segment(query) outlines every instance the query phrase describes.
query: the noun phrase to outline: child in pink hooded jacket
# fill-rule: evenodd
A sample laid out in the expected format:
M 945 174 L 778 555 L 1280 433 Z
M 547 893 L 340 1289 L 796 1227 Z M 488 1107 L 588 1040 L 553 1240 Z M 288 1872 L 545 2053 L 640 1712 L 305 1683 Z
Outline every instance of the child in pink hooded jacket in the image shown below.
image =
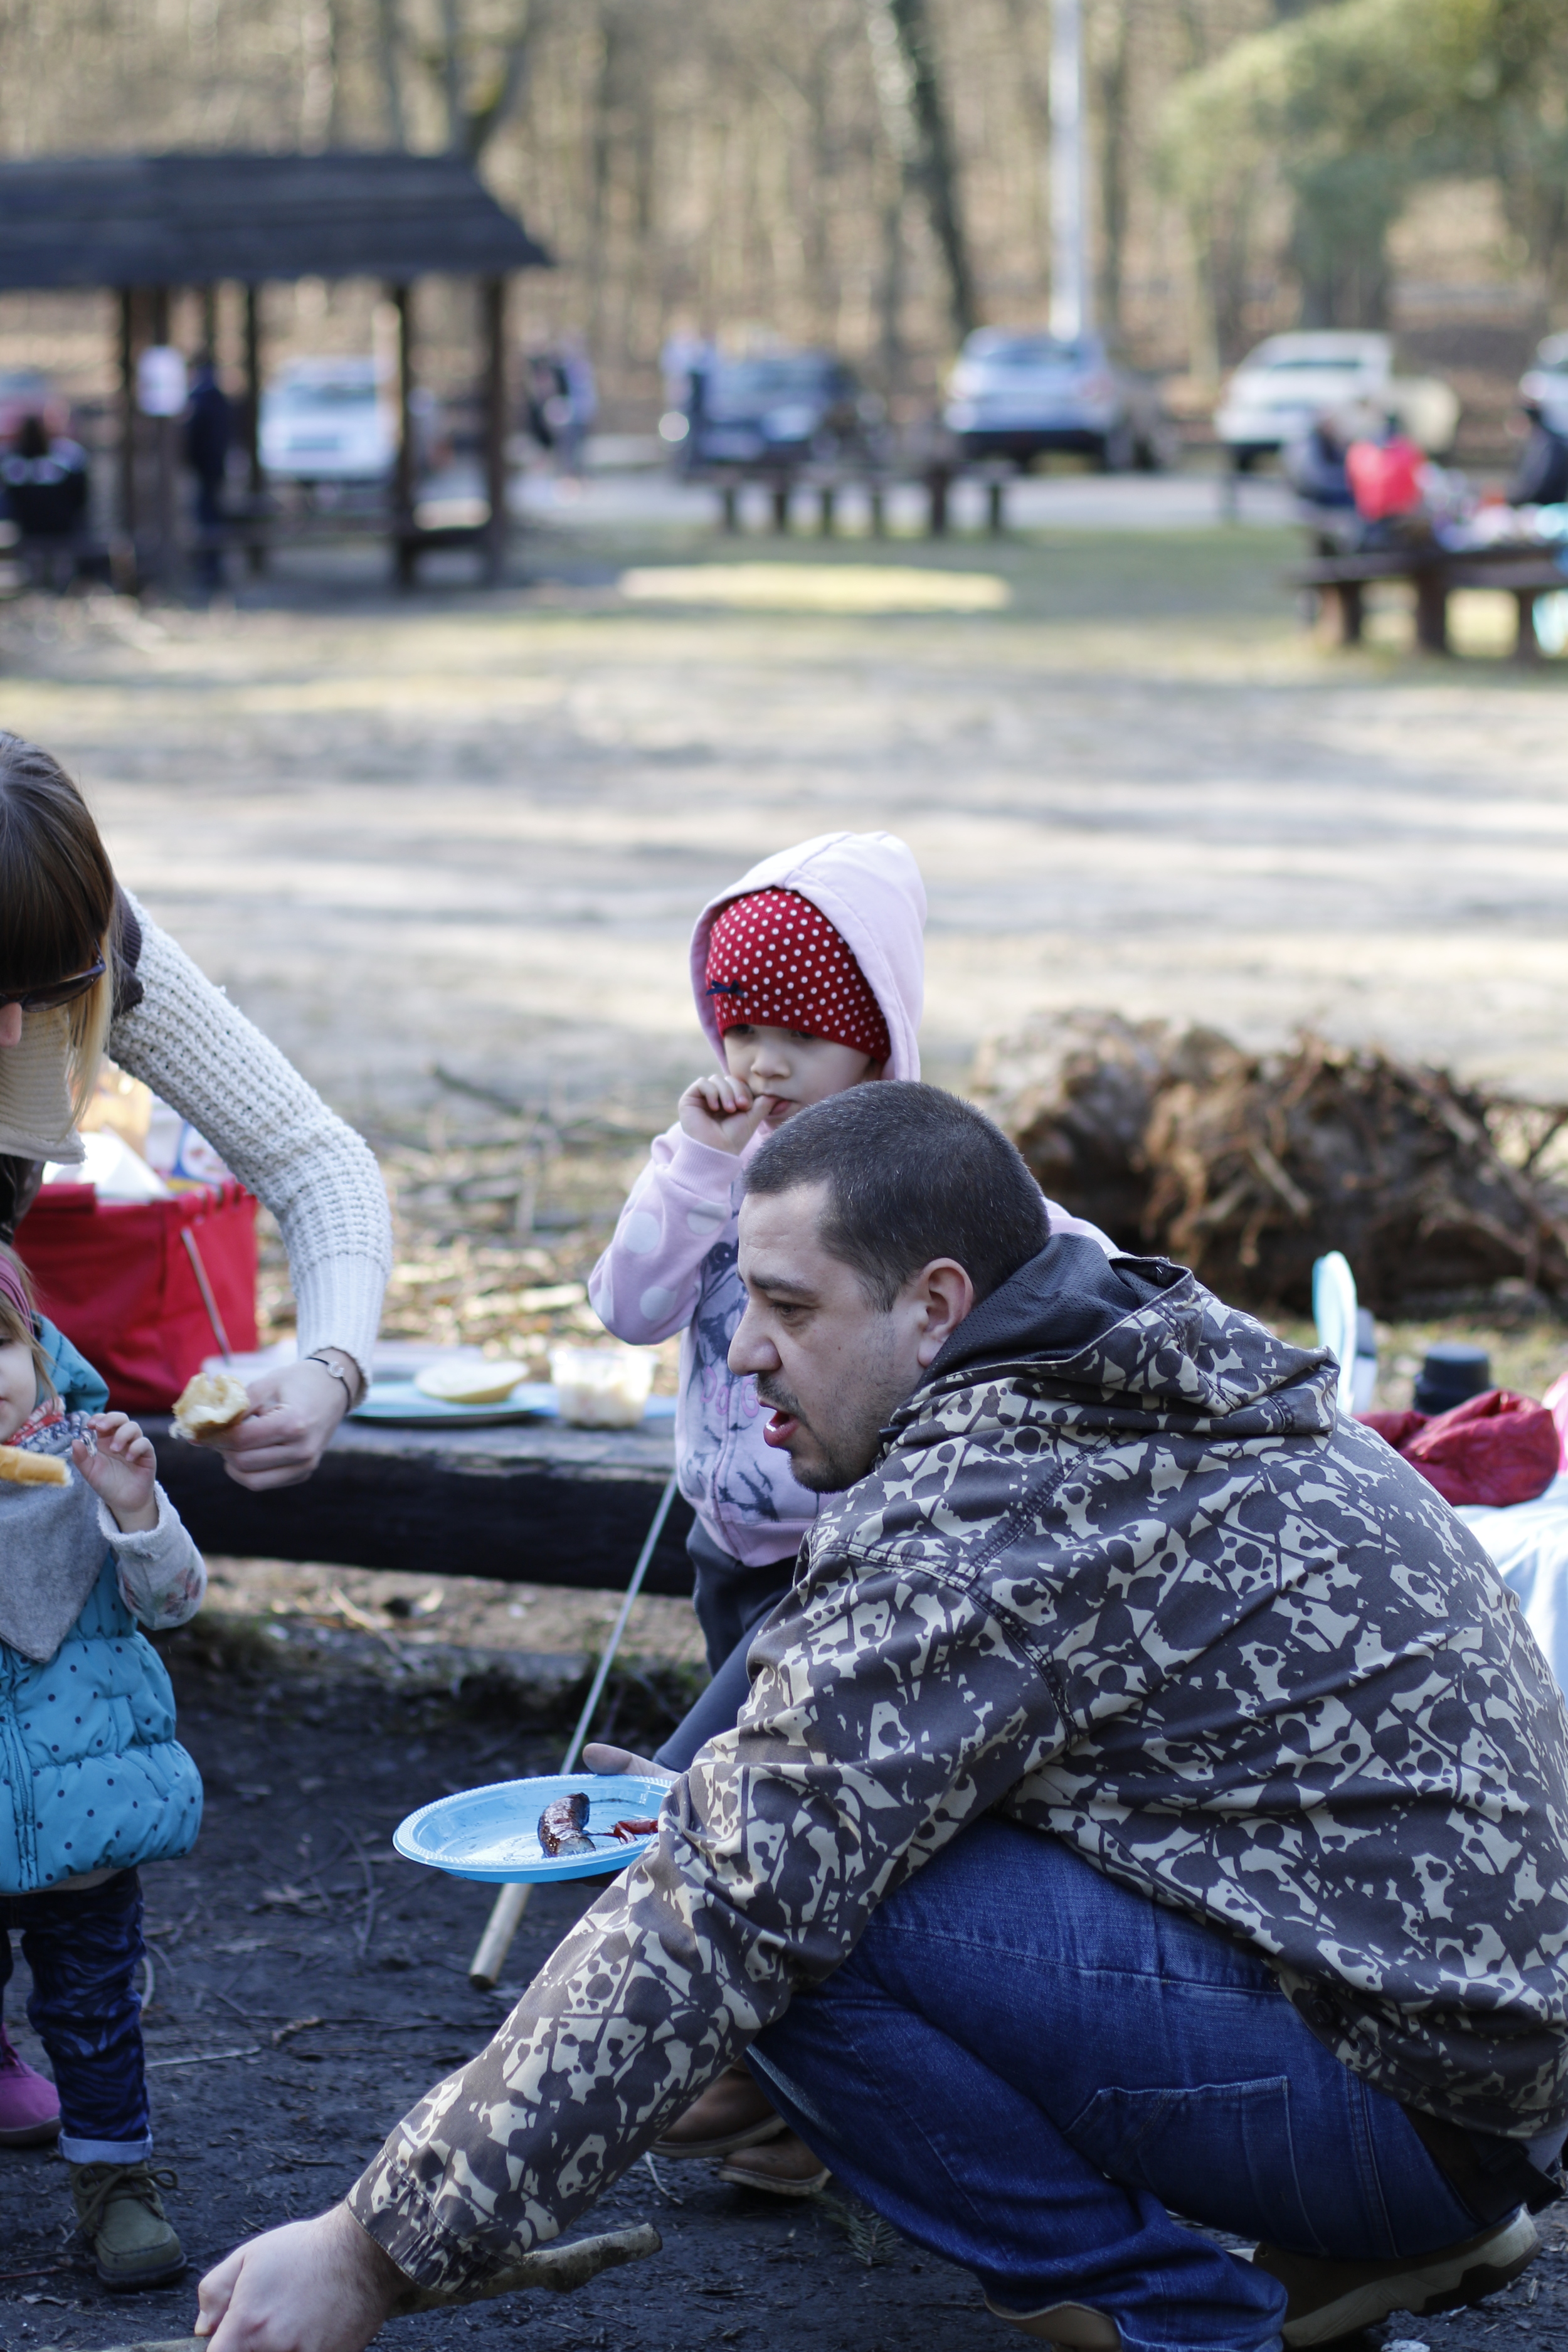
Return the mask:
M 680 1490 L 697 1515 L 689 1539 L 697 1605 L 714 1681 L 657 1759 L 681 1771 L 707 1738 L 731 1726 L 746 1694 L 745 1658 L 751 1631 L 789 1588 L 795 1555 L 817 1509 L 817 1497 L 796 1482 L 788 1456 L 765 1445 L 754 1381 L 731 1375 L 726 1356 L 745 1302 L 736 1268 L 739 1177 L 763 1137 L 799 1108 L 869 1078 L 918 1078 L 926 894 L 912 854 L 890 834 L 822 835 L 763 861 L 702 909 L 692 936 L 690 970 L 700 1019 L 721 1066 L 681 1095 L 676 1125 L 658 1139 L 589 1283 L 590 1301 L 609 1330 L 639 1346 L 682 1334 L 676 1448 Z

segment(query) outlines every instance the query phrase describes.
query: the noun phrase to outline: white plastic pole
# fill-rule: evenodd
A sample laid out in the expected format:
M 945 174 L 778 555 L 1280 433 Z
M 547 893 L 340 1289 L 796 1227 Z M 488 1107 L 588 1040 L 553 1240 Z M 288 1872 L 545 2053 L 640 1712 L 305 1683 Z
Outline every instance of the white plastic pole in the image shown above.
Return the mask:
M 1049 92 L 1051 132 L 1049 168 L 1052 256 L 1049 324 L 1053 336 L 1073 341 L 1090 331 L 1093 307 L 1087 251 L 1087 160 L 1083 98 L 1082 0 L 1052 0 L 1052 41 Z

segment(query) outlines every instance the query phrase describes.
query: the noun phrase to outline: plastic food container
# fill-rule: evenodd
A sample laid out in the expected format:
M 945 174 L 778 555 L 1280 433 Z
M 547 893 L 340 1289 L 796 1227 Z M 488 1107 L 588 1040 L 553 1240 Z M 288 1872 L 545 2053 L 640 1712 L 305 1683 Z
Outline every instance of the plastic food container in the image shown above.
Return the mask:
M 653 1353 L 624 1346 L 605 1347 L 563 1345 L 550 1349 L 550 1366 L 561 1419 L 578 1426 L 605 1428 L 631 1427 L 642 1421 L 650 1392 L 654 1368 Z

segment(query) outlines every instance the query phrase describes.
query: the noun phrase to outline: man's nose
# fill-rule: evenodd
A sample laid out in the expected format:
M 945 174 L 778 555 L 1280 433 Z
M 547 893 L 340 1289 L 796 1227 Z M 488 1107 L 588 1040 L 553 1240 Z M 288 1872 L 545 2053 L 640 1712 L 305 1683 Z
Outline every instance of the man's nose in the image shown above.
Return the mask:
M 22 1007 L 15 1003 L 0 1008 L 0 1048 L 16 1046 L 20 1043 L 24 1018 Z
M 779 1369 L 780 1360 L 775 1348 L 767 1337 L 753 1307 L 749 1302 L 730 1345 L 727 1360 L 731 1370 L 737 1375 L 765 1373 Z

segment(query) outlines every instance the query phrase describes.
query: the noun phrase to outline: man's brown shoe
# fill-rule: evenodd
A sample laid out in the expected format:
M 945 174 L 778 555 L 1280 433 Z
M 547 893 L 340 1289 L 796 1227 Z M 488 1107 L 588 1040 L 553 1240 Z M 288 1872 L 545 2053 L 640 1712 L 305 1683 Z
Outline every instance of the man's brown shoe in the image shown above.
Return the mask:
M 778 2137 L 787 2127 L 743 2064 L 731 2066 L 712 2083 L 653 2146 L 653 2154 L 659 2158 L 721 2158 Z
M 1422 2317 L 1472 2305 L 1507 2285 L 1527 2267 L 1540 2249 L 1540 2235 L 1529 2213 L 1521 2208 L 1510 2220 L 1457 2244 L 1424 2255 L 1378 2263 L 1337 2263 L 1258 2245 L 1252 2261 L 1285 2286 L 1289 2297 L 1282 2340 L 1292 2352 L 1324 2344 L 1374 2325 L 1396 2310 Z
M 802 2139 L 787 2128 L 763 2145 L 752 2145 L 738 2152 L 720 2168 L 720 2179 L 781 2197 L 805 2198 L 817 2194 L 830 2179 L 831 2174 Z

